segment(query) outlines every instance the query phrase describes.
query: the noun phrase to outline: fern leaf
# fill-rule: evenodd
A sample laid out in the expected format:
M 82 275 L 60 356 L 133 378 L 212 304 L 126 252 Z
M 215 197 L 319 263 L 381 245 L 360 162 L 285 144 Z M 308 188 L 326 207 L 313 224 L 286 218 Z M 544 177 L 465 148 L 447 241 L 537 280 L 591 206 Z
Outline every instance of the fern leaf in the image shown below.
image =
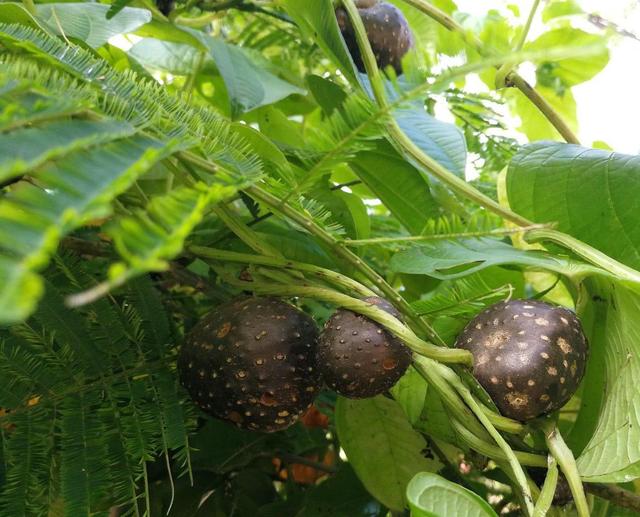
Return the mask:
M 0 240 L 3 244 L 0 253 L 0 278 L 5 277 L 10 281 L 0 285 L 0 323 L 9 323 L 23 318 L 31 312 L 41 292 L 41 281 L 31 273 L 46 265 L 63 235 L 97 217 L 103 217 L 109 213 L 111 200 L 124 191 L 142 174 L 154 164 L 180 148 L 179 142 L 171 141 L 165 144 L 145 136 L 134 136 L 85 151 L 72 153 L 56 163 L 48 165 L 38 176 L 39 186 L 23 181 L 0 201 Z
M 67 120 L 24 129 L 0 135 L 0 181 L 16 177 L 43 164 L 48 160 L 61 157 L 75 150 L 85 149 L 94 145 L 133 135 L 135 128 L 127 123 L 106 120 L 98 122 L 85 120 Z

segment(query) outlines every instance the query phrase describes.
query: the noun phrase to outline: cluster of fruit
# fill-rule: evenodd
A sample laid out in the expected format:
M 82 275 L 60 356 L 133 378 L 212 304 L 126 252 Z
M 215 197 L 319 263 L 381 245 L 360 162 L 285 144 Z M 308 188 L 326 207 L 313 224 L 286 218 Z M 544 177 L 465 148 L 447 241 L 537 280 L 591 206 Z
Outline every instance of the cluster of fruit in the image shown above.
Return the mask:
M 324 384 L 345 397 L 364 398 L 387 392 L 405 372 L 411 362 L 411 351 L 397 338 L 371 319 L 342 308 L 333 313 L 320 333 L 312 318 L 289 303 L 270 297 L 242 297 L 219 307 L 203 318 L 188 334 L 180 353 L 178 364 L 181 380 L 195 402 L 205 412 L 251 430 L 273 432 L 291 426 L 311 404 Z M 584 373 L 587 351 L 587 343 L 579 321 L 572 311 L 537 301 L 515 300 L 494 305 L 473 319 L 459 336 L 456 346 L 469 349 L 474 357 L 474 374 L 504 415 L 525 421 L 558 409 L 574 394 Z M 400 315 L 392 305 L 381 298 L 372 297 L 365 300 L 399 319 Z

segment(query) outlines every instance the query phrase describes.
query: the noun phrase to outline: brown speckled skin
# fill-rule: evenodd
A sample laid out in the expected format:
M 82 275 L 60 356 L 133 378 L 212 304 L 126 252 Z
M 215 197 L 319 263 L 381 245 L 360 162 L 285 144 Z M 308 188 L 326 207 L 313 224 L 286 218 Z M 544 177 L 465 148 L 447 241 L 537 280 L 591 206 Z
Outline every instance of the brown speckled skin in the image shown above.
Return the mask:
M 411 361 L 411 351 L 402 342 L 382 328 L 379 324 L 364 316 L 345 309 L 338 309 L 327 322 L 320 336 L 318 351 L 318 366 L 327 385 L 341 395 L 351 398 L 365 398 L 374 396 L 385 392 L 395 384 L 406 371 Z M 374 297 L 364 299 L 398 318 L 400 314 L 390 303 L 383 299 Z
M 320 380 L 315 358 L 318 334 L 317 326 L 311 317 L 289 304 L 274 298 L 258 297 L 244 297 L 218 307 L 202 319 L 187 336 L 179 356 L 178 367 L 182 384 L 186 387 L 195 403 L 204 411 L 219 418 L 227 420 L 243 428 L 266 432 L 274 432 L 292 425 L 309 406 L 319 390 Z
M 473 374 L 489 394 L 503 415 L 523 422 L 551 412 L 563 406 L 576 391 L 584 374 L 588 351 L 588 344 L 579 320 L 573 312 L 567 309 L 532 300 L 514 300 L 499 303 L 482 312 L 468 324 L 458 338 L 455 346 L 471 351 L 474 357 Z
M 402 58 L 414 45 L 414 37 L 404 16 L 398 8 L 391 4 L 384 2 L 377 3 L 371 2 L 362 2 L 359 6 L 359 12 L 366 30 L 369 41 L 379 67 L 384 68 L 389 65 L 393 67 L 398 75 L 402 72 Z M 364 72 L 365 68 L 357 43 L 352 25 L 344 8 L 340 7 L 335 11 L 339 26 L 350 53 L 359 71 Z

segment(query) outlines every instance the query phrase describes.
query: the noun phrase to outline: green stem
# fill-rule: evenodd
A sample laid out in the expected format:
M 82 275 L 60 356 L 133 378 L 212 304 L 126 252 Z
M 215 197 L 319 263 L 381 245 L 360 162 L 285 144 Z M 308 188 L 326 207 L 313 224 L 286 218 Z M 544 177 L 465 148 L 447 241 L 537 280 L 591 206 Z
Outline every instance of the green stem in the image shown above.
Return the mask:
M 274 211 L 279 212 L 301 226 L 307 231 L 318 238 L 321 242 L 327 246 L 342 260 L 358 271 L 372 283 L 387 299 L 391 303 L 399 309 L 413 324 L 430 338 L 441 345 L 442 341 L 432 327 L 416 314 L 412 307 L 386 281 L 360 258 L 349 250 L 307 216 L 299 212 L 287 204 L 282 202 L 276 197 L 254 185 L 245 189 L 246 193 L 258 201 L 268 206 Z
M 569 143 L 579 144 L 579 140 L 568 125 L 549 103 L 528 83 L 516 72 L 512 72 L 508 78 L 509 82 L 519 89 L 543 114 L 556 129 L 565 140 Z M 425 0 L 405 0 L 405 2 L 415 7 L 451 31 L 458 33 L 466 44 L 470 46 L 483 57 L 491 54 L 485 47 L 482 41 L 471 32 L 466 30 L 450 16 L 432 5 Z
M 517 435 L 525 432 L 526 428 L 523 424 L 507 417 L 501 415 L 481 404 L 480 407 L 492 424 L 498 429 L 502 431 Z
M 504 453 L 507 461 L 512 470 L 524 498 L 525 506 L 527 515 L 532 515 L 534 510 L 533 499 L 526 475 L 513 450 L 489 420 L 478 403 L 476 401 L 469 390 L 450 369 L 442 365 L 438 365 L 444 376 L 457 391 L 468 406 L 496 442 L 498 446 Z
M 551 456 L 549 456 L 548 461 L 547 474 L 539 497 L 535 505 L 533 517 L 545 517 L 550 509 L 552 505 L 558 481 L 558 469 L 556 460 Z
M 411 330 L 390 314 L 375 305 L 329 289 L 306 285 L 292 285 L 264 284 L 257 282 L 245 282 L 237 280 L 233 282 L 257 293 L 284 296 L 295 296 L 315 299 L 324 301 L 364 315 L 380 324 L 397 337 L 416 353 L 443 363 L 462 364 L 469 365 L 473 362 L 472 356 L 468 351 L 460 349 L 450 349 L 436 346 L 421 339 Z
M 550 452 L 556 460 L 565 476 L 571 490 L 576 508 L 579 517 L 588 517 L 590 513 L 583 486 L 572 451 L 567 446 L 555 424 L 552 420 L 544 420 L 539 424 L 544 433 L 547 446 Z
M 601 268 L 622 280 L 634 283 L 640 283 L 640 272 L 628 267 L 585 243 L 571 236 L 555 230 L 545 229 L 537 229 L 532 231 L 526 236 L 528 242 L 535 242 L 544 240 L 553 242 L 559 244 L 573 252 L 588 262 Z
M 461 439 L 472 449 L 489 458 L 496 460 L 508 461 L 508 459 L 505 453 L 499 447 L 479 438 L 468 430 L 466 423 L 462 423 L 453 417 L 450 421 L 452 426 Z M 513 451 L 515 456 L 521 465 L 533 467 L 547 467 L 547 460 L 542 456 L 520 451 Z
M 534 0 L 533 4 L 531 8 L 525 25 L 520 36 L 520 39 L 514 50 L 519 51 L 523 48 L 530 30 L 534 18 L 540 3 L 540 0 Z M 512 65 L 508 64 L 504 64 L 499 69 L 496 75 L 496 86 L 500 87 L 504 86 L 506 77 L 512 71 Z
M 437 363 L 427 358 L 418 355 L 414 355 L 413 364 L 416 370 L 427 382 L 430 389 L 435 389 L 443 404 L 451 413 L 453 417 L 460 421 L 465 423 L 466 428 L 478 439 L 486 441 L 490 437 L 457 393 L 450 385 L 440 374 L 437 367 Z
M 448 170 L 435 160 L 426 154 L 407 136 L 394 119 L 390 118 L 387 123 L 387 128 L 390 136 L 394 141 L 406 154 L 425 168 L 433 175 L 459 194 L 473 201 L 483 207 L 499 215 L 505 219 L 519 226 L 529 226 L 533 224 L 525 218 L 503 207 L 496 201 L 483 194 L 465 181 Z M 356 37 L 377 103 L 382 108 L 386 108 L 388 104 L 385 93 L 383 81 L 368 39 L 364 26 L 357 9 L 351 0 L 342 0 L 355 31 Z
M 363 298 L 376 295 L 376 293 L 358 282 L 346 276 L 328 269 L 323 268 L 313 265 L 276 257 L 259 256 L 240 253 L 229 251 L 197 246 L 192 246 L 188 248 L 189 252 L 201 258 L 224 262 L 234 262 L 248 264 L 255 264 L 285 269 L 295 270 L 311 274 L 321 280 L 330 282 L 338 287 L 342 290 L 347 293 L 355 294 Z
M 481 237 L 498 235 L 498 236 L 529 232 L 533 230 L 544 229 L 547 225 L 536 224 L 529 226 L 524 226 L 512 228 L 501 228 L 485 231 L 427 235 L 423 235 L 396 237 L 386 237 L 366 239 L 346 239 L 342 242 L 349 247 L 358 247 L 372 245 L 378 245 L 411 242 L 419 242 L 437 240 L 449 240 Z
M 256 233 L 250 229 L 239 219 L 238 215 L 233 213 L 225 204 L 221 204 L 212 209 L 216 214 L 229 229 L 239 238 L 253 250 L 262 255 L 271 256 L 281 258 L 283 257 L 280 251 L 262 239 L 258 237 Z

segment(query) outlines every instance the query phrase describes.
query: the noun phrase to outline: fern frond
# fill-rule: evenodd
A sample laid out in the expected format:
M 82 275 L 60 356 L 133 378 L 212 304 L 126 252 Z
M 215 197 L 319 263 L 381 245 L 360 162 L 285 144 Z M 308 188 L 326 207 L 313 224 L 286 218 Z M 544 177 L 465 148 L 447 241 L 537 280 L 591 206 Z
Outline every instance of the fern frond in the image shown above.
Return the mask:
M 174 373 L 174 342 L 165 311 L 148 279 L 138 279 L 121 301 L 104 298 L 85 312 L 64 310 L 61 301 L 65 291 L 59 292 L 56 285 L 48 285 L 46 298 L 33 319 L 27 323 L 0 331 L 0 403 L 10 411 L 0 418 L 0 429 L 6 467 L 6 481 L 1 488 L 0 511 L 3 515 L 44 515 L 58 499 L 64 500 L 64 512 L 69 515 L 85 515 L 105 512 L 113 505 L 126 505 L 136 515 L 139 499 L 146 499 L 145 463 L 163 454 L 187 471 L 190 465 L 188 435 L 193 426 L 193 418 L 184 409 L 184 401 Z M 81 271 L 73 275 L 74 281 L 86 288 L 87 275 Z M 67 291 L 66 274 L 55 275 Z M 54 314 L 52 309 L 57 303 L 59 311 Z M 144 298 L 144 304 L 139 307 L 137 302 Z M 158 322 L 158 332 L 151 331 Z
M 190 140 L 193 146 L 199 145 L 206 154 L 208 159 L 236 176 L 244 178 L 258 177 L 262 170 L 261 161 L 246 142 L 233 130 L 230 123 L 212 110 L 202 107 L 194 107 L 184 99 L 171 94 L 161 85 L 139 77 L 132 71 L 121 73 L 112 69 L 106 61 L 98 59 L 92 54 L 78 47 L 72 47 L 60 40 L 37 30 L 18 25 L 0 24 L 0 40 L 27 50 L 34 55 L 71 73 L 78 79 L 101 91 L 103 109 L 112 116 L 123 116 L 134 125 L 141 126 L 158 137 L 179 137 Z M 24 71 L 32 75 L 33 80 L 40 81 L 39 77 L 48 73 L 41 71 L 33 78 L 34 71 L 26 66 Z
M 480 275 L 475 275 L 468 278 L 458 280 L 448 283 L 431 293 L 427 297 L 411 304 L 418 314 L 430 317 L 454 317 L 467 319 L 484 308 L 507 298 L 513 293 L 514 286 L 507 284 L 496 287 L 489 286 Z
M 26 299 L 24 289 L 28 289 L 27 294 L 39 294 L 41 290 L 41 279 L 32 273 L 45 266 L 62 236 L 95 218 L 110 214 L 110 201 L 124 191 L 142 174 L 154 164 L 182 147 L 176 140 L 165 143 L 143 136 L 135 136 L 90 149 L 75 152 L 54 163 L 47 165 L 38 176 L 38 185 L 22 182 L 3 197 L 0 203 L 0 281 L 5 274 L 8 281 L 0 285 L 0 322 L 6 323 L 20 320 L 30 313 L 37 300 L 37 295 Z

